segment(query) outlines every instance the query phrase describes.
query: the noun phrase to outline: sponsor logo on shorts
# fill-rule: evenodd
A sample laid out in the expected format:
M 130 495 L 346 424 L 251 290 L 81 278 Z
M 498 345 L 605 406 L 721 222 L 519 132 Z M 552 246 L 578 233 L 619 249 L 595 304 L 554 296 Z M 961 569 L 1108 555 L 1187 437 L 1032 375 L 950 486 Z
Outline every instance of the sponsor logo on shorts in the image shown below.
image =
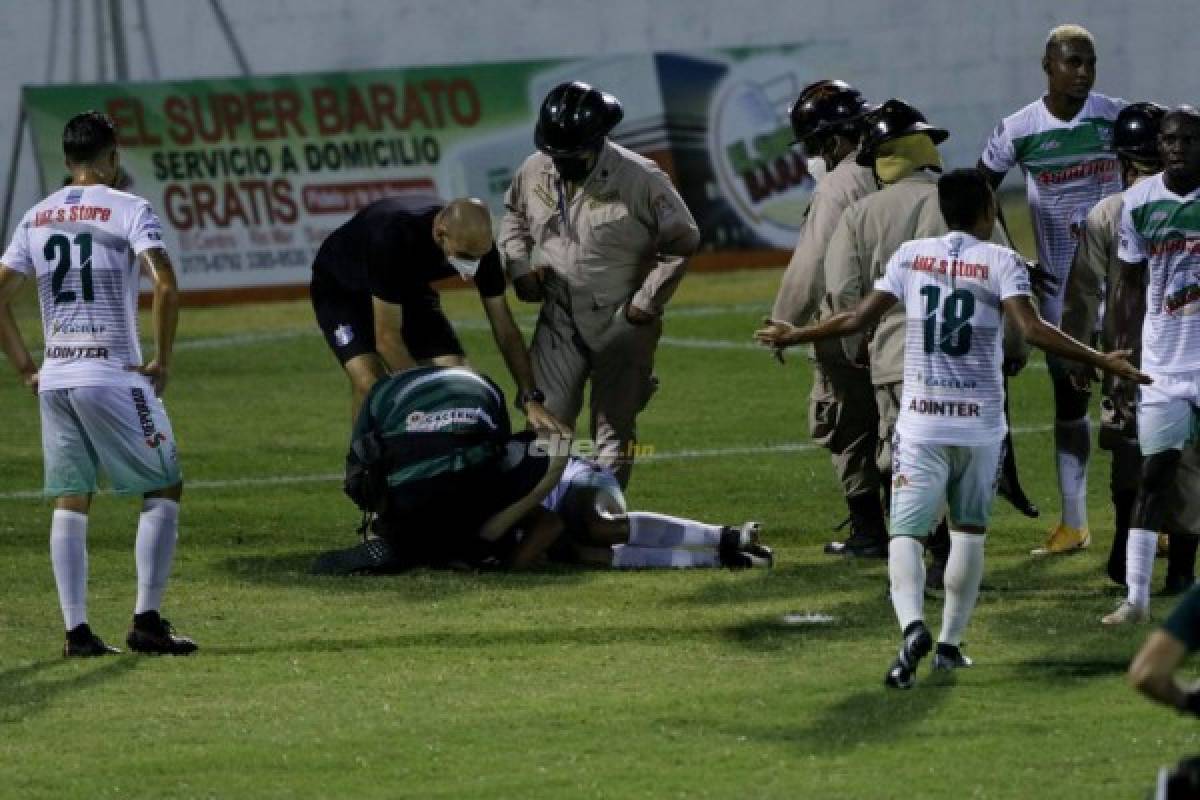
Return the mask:
M 340 347 L 346 347 L 354 338 L 354 332 L 351 326 L 347 324 L 343 324 L 334 329 L 334 341 Z
M 903 473 L 896 473 L 893 478 L 892 483 L 893 490 L 906 488 L 911 485 L 909 480 Z
M 147 447 L 156 448 L 166 439 L 165 434 L 157 431 L 154 422 L 152 412 L 143 389 L 135 387 L 131 391 L 135 409 L 138 415 L 139 422 Z

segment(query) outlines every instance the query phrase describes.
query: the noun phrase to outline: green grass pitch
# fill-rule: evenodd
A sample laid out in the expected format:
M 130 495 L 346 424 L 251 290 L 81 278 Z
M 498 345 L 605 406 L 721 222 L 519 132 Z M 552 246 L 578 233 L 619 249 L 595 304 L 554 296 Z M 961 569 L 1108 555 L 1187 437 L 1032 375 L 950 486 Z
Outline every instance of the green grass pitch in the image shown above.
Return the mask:
M 1014 385 L 1018 453 L 1027 487 L 1046 512 L 1043 521 L 1026 521 L 1000 502 L 989 539 L 985 591 L 967 637 L 977 667 L 946 681 L 922 673 L 913 692 L 885 691 L 881 680 L 898 640 L 882 562 L 833 561 L 819 551 L 844 513 L 825 453 L 807 448 L 806 399 L 811 372 L 801 356 L 781 367 L 749 342 L 779 280 L 778 270 L 689 277 L 675 299 L 657 364 L 663 386 L 642 418 L 641 435 L 658 457 L 638 467 L 629 495 L 633 507 L 728 522 L 760 518 L 779 559 L 773 572 L 690 571 L 631 573 L 556 570 L 524 575 L 418 573 L 388 578 L 329 579 L 304 574 L 316 551 L 351 541 L 357 516 L 337 482 L 349 420 L 346 382 L 316 332 L 307 303 L 185 311 L 168 402 L 187 477 L 178 560 L 164 611 L 203 647 L 193 658 L 118 657 L 69 663 L 58 656 L 62 633 L 47 551 L 49 507 L 34 495 L 42 479 L 36 405 L 4 367 L 0 391 L 0 798 L 428 798 L 1123 798 L 1144 796 L 1158 766 L 1199 750 L 1195 722 L 1151 705 L 1126 688 L 1123 671 L 1147 630 L 1103 631 L 1097 621 L 1117 595 L 1099 571 L 1112 535 L 1107 496 L 1108 456 L 1097 452 L 1090 473 L 1091 552 L 1050 561 L 1028 556 L 1056 512 L 1048 381 L 1036 362 Z M 101 495 L 91 518 L 90 618 L 98 632 L 119 644 L 133 604 L 135 501 Z M 445 298 L 474 363 L 510 387 L 471 292 Z M 828 613 L 831 624 L 784 625 L 791 612 Z M 36 342 L 36 311 L 25 301 L 21 323 Z M 1160 619 L 1170 602 L 1156 599 L 1151 608 Z M 941 602 L 928 602 L 935 630 Z

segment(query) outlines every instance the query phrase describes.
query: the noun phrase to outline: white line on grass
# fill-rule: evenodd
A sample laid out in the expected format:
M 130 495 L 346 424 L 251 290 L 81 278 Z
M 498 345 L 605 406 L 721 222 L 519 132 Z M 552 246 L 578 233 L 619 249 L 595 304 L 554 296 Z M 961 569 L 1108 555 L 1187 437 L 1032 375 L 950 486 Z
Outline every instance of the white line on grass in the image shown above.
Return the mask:
M 648 454 L 638 458 L 638 463 L 656 463 L 706 458 L 751 455 L 771 455 L 789 453 L 806 452 L 819 449 L 819 445 L 809 442 L 785 442 L 780 444 L 704 449 L 689 449 Z M 233 479 L 203 480 L 188 481 L 186 485 L 188 491 L 198 490 L 331 482 L 343 480 L 343 475 L 339 473 L 321 473 L 306 475 L 249 477 Z M 42 492 L 37 490 L 23 490 L 0 493 L 0 501 L 38 499 L 42 498 Z M 1052 425 L 1013 428 L 1013 434 L 1020 435 L 1048 432 L 1054 430 Z

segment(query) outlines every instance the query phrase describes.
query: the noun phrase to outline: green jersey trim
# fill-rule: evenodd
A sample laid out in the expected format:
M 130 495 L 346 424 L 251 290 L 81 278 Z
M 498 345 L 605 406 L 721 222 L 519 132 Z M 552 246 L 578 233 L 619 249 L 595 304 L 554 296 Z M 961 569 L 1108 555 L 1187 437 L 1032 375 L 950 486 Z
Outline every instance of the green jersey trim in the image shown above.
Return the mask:
M 1113 121 L 1100 117 L 1085 118 L 1078 124 L 1069 128 L 1057 128 L 1013 138 L 1013 146 L 1017 161 L 1029 168 L 1037 163 L 1058 162 L 1072 158 L 1093 158 L 1102 153 L 1111 154 L 1111 146 Z

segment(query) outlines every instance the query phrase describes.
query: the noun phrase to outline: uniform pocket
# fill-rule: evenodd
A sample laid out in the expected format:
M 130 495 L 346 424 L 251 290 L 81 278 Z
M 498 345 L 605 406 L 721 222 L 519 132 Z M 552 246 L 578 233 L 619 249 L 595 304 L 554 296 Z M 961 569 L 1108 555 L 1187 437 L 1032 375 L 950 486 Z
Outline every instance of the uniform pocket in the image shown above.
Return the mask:
M 600 246 L 616 245 L 631 248 L 637 248 L 637 241 L 632 241 L 630 235 L 634 222 L 626 205 L 618 202 L 609 202 L 590 210 L 587 215 L 589 240 Z

